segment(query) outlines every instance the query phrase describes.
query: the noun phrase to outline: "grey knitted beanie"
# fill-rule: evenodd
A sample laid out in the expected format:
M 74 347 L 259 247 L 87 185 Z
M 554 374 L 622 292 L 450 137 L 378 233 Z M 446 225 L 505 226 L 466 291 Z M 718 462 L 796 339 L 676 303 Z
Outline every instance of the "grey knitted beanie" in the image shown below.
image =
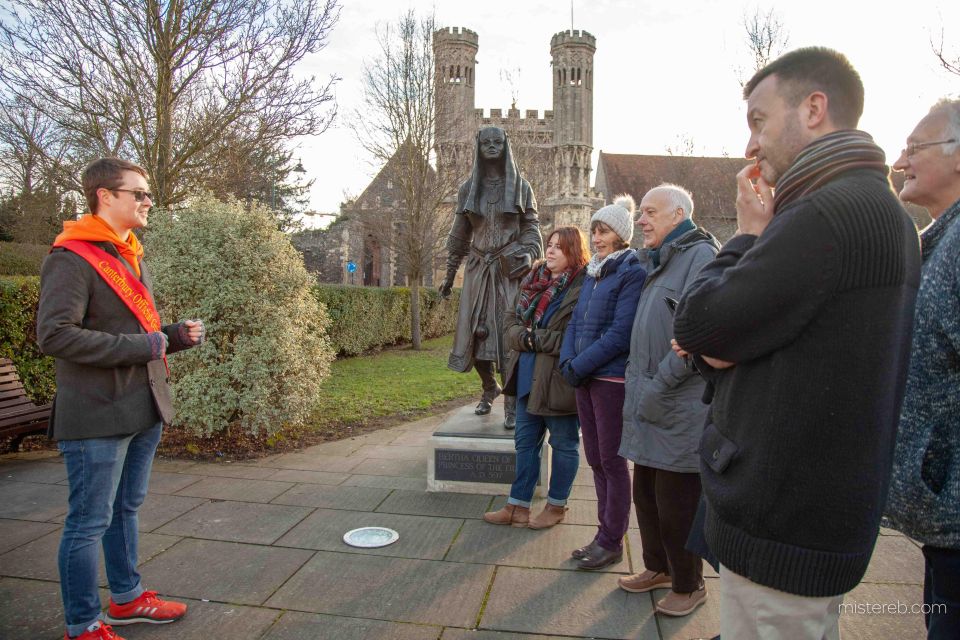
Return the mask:
M 601 208 L 591 217 L 591 223 L 599 221 L 607 225 L 628 245 L 633 237 L 634 225 L 633 215 L 635 210 L 635 201 L 629 194 L 621 194 L 614 199 L 614 203 Z

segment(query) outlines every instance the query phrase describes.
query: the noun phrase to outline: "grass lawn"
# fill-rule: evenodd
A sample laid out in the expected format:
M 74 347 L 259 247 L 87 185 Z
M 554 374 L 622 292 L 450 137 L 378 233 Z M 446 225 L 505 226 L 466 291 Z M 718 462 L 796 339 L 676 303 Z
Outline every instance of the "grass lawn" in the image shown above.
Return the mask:
M 452 342 L 452 335 L 423 342 L 422 351 L 414 351 L 408 347 L 383 351 L 376 354 L 339 360 L 332 364 L 330 377 L 323 385 L 321 394 L 309 425 L 311 429 L 322 430 L 353 425 L 371 426 L 385 418 L 401 419 L 428 412 L 432 408 L 445 405 L 455 400 L 467 402 L 480 393 L 479 379 L 475 373 L 460 374 L 449 370 L 446 365 Z

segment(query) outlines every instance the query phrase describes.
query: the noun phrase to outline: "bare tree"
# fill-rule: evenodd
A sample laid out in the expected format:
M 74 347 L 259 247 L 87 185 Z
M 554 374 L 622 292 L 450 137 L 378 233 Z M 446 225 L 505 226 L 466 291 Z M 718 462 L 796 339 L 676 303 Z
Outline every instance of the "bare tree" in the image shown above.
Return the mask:
M 953 74 L 960 76 L 960 50 L 952 52 L 948 51 L 945 46 L 945 37 L 943 28 L 941 26 L 939 44 L 935 43 L 931 37 L 931 46 L 934 53 L 937 57 L 944 69 Z
M 752 57 L 750 69 L 746 69 L 738 65 L 735 70 L 740 84 L 744 86 L 753 73 L 762 68 L 785 51 L 789 43 L 789 33 L 781 18 L 773 8 L 764 12 L 759 6 L 754 8 L 752 15 L 745 12 L 742 19 L 748 55 Z
M 380 245 L 390 248 L 400 269 L 407 278 L 411 296 L 411 334 L 414 349 L 421 349 L 419 290 L 425 275 L 432 271 L 437 258 L 443 250 L 452 218 L 447 213 L 450 199 L 456 191 L 458 175 L 436 162 L 435 145 L 438 135 L 438 110 L 432 42 L 435 25 L 433 17 L 421 18 L 411 9 L 394 23 L 378 26 L 377 37 L 380 47 L 378 55 L 366 64 L 363 72 L 364 100 L 353 122 L 354 131 L 361 145 L 383 167 L 397 194 L 397 205 L 389 207 L 386 220 L 382 209 L 357 212 L 366 231 Z
M 75 215 L 76 207 L 71 198 L 63 197 L 61 185 L 72 172 L 66 144 L 52 121 L 33 107 L 18 99 L 0 104 L 0 183 L 9 193 L 0 225 L 4 228 L 4 238 L 31 243 L 49 243 L 60 229 L 62 221 Z
M 298 136 L 320 134 L 328 127 L 335 112 L 331 89 L 336 77 L 317 84 L 313 78 L 297 79 L 293 67 L 306 56 L 323 48 L 339 15 L 337 0 L 167 0 L 8 0 L 8 16 L 0 21 L 0 87 L 7 95 L 24 102 L 55 124 L 63 138 L 71 142 L 73 156 L 86 159 L 100 155 L 123 156 L 137 160 L 149 170 L 159 205 L 177 204 L 203 183 L 210 170 L 211 152 L 225 136 L 240 140 L 250 148 L 269 147 Z

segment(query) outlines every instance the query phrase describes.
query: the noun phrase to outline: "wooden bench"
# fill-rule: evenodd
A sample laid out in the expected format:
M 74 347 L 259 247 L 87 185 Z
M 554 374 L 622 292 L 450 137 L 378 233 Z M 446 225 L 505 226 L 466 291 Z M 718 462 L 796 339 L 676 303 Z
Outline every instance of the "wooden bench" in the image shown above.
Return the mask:
M 27 397 L 24 387 L 18 375 L 16 367 L 9 358 L 0 358 L 0 438 L 13 437 L 8 450 L 12 452 L 18 450 L 21 442 L 25 436 L 47 431 L 52 404 L 37 406 Z

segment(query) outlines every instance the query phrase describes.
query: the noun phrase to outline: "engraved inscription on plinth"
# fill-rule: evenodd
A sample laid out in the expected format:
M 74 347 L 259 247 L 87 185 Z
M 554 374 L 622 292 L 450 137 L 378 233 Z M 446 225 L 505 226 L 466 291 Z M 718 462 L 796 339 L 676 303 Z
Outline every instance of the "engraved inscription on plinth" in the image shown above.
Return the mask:
M 444 480 L 501 484 L 510 484 L 514 481 L 516 473 L 516 455 L 512 452 L 505 452 L 459 449 L 448 449 L 436 448 L 434 452 L 435 480 Z

